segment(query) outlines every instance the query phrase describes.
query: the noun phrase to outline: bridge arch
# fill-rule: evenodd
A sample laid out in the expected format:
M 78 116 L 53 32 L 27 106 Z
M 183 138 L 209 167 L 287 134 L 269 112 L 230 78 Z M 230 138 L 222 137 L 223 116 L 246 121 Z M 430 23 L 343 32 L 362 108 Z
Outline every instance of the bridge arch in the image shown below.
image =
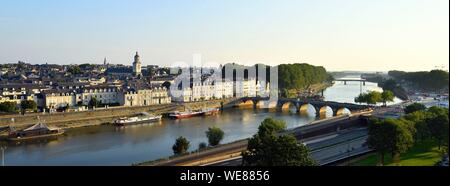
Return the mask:
M 299 113 L 302 115 L 309 116 L 313 116 L 315 117 L 317 113 L 317 111 L 315 107 L 311 104 L 307 103 L 308 104 L 304 104 L 299 107 Z
M 329 106 L 325 105 L 325 106 L 320 107 L 319 112 L 318 114 L 320 118 L 325 118 L 332 117 L 334 113 L 333 114 L 333 109 Z
M 344 107 L 343 108 L 339 108 L 336 112 L 336 116 L 346 115 L 347 114 L 351 114 L 351 111 L 348 109 Z
M 260 109 L 258 108 L 263 108 L 265 103 L 264 102 L 263 100 L 259 100 L 261 101 L 257 101 L 255 104 L 255 108 Z
M 277 105 L 277 101 L 271 101 L 259 100 L 261 101 L 257 101 L 255 105 L 255 108 L 260 109 L 268 108 L 269 109 L 273 109 L 275 108 L 276 110 Z
M 247 108 L 251 108 L 255 105 L 254 104 L 253 100 L 249 99 L 248 100 L 244 100 L 240 101 L 237 105 L 238 107 Z
M 298 112 L 298 109 L 295 103 L 291 102 L 284 102 L 286 103 L 282 103 L 281 107 L 281 111 L 284 112 L 294 112 L 294 113 Z

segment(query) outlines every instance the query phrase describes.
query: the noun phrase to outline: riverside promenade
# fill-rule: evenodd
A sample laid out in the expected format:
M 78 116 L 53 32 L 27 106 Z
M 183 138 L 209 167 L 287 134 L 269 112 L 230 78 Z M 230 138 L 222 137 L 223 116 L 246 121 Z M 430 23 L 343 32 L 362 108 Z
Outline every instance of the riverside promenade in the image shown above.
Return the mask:
M 81 127 L 98 125 L 107 124 L 121 117 L 129 116 L 143 112 L 147 112 L 153 114 L 161 114 L 174 111 L 183 111 L 186 109 L 197 109 L 205 107 L 219 107 L 223 104 L 230 102 L 230 100 L 213 100 L 209 101 L 186 103 L 174 103 L 157 105 L 134 107 L 121 107 L 99 108 L 92 110 L 73 112 L 45 113 L 31 113 L 23 115 L 18 114 L 10 115 L 4 115 L 0 116 L 0 128 L 9 126 L 14 127 L 17 129 L 22 129 L 27 127 L 40 121 L 45 123 L 50 126 L 60 127 L 64 129 Z

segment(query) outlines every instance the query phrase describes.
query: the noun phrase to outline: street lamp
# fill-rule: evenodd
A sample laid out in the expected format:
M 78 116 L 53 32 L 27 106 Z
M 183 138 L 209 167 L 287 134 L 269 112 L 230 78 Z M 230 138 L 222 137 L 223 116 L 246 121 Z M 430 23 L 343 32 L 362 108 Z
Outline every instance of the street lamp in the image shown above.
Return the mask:
M 5 166 L 5 163 L 4 158 L 5 160 L 4 155 L 4 151 L 5 151 L 7 147 L 5 146 L 1 146 L 0 149 L 1 149 L 2 161 L 2 166 Z

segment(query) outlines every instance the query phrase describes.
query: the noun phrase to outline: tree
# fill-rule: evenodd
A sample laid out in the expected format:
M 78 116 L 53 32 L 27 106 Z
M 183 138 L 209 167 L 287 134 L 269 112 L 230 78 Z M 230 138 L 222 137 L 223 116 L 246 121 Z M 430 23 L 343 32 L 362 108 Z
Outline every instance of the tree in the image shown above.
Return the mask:
M 327 73 L 326 69 L 320 66 L 315 66 L 303 63 L 302 64 L 297 63 L 293 64 L 282 64 L 278 66 L 278 81 L 280 90 L 283 90 L 283 96 L 289 96 L 289 90 L 299 90 L 304 89 L 309 86 L 313 84 L 321 83 L 325 81 L 329 81 L 333 79 L 330 74 Z M 271 76 L 266 76 L 269 77 Z
M 218 145 L 223 138 L 224 137 L 224 133 L 220 128 L 214 127 L 212 127 L 207 130 L 209 131 L 206 131 L 206 135 L 208 139 L 209 144 L 210 146 L 214 146 Z
M 431 137 L 427 124 L 425 120 L 430 116 L 429 112 L 423 111 L 418 111 L 405 115 L 403 118 L 413 123 L 416 132 L 414 136 L 415 141 L 419 141 L 427 139 Z
M 206 148 L 207 148 L 207 144 L 204 142 L 203 142 L 199 143 L 199 145 L 198 150 L 202 150 Z
M 417 111 L 422 111 L 426 110 L 426 109 L 425 105 L 418 103 L 414 103 L 412 104 L 411 104 L 407 106 L 406 106 L 404 110 L 405 114 L 409 114 Z
M 395 97 L 393 92 L 388 90 L 386 90 L 382 92 L 381 97 L 381 101 L 383 102 L 384 106 L 387 106 L 387 102 L 391 102 L 393 101 Z
M 380 92 L 376 91 L 370 91 L 369 94 L 369 99 L 367 101 L 368 104 L 378 104 L 376 103 L 381 102 L 382 98 L 382 94 Z
M 249 140 L 247 150 L 243 152 L 243 165 L 270 166 L 311 166 L 316 165 L 315 161 L 309 157 L 309 153 L 307 147 L 301 143 L 298 143 L 296 139 L 293 135 L 283 135 L 279 136 L 278 132 L 282 131 L 285 127 L 285 123 L 283 121 L 275 120 L 271 118 L 267 118 L 262 123 L 259 128 L 257 133 Z
M 22 111 L 22 115 L 23 114 L 27 111 L 25 110 L 30 110 L 34 111 L 37 110 L 37 105 L 35 101 L 31 100 L 25 100 L 21 101 L 20 107 Z
M 281 120 L 277 120 L 272 118 L 266 118 L 261 124 L 258 128 L 258 135 L 261 136 L 268 136 L 275 135 L 280 132 L 286 128 L 286 126 L 285 122 Z
M 413 135 L 407 125 L 402 120 L 396 119 L 387 119 L 382 121 L 376 120 L 372 120 L 369 125 L 369 136 L 367 140 L 368 147 L 375 149 L 380 154 L 379 164 L 384 166 L 384 159 L 385 153 L 390 152 L 393 158 L 394 162 L 399 162 L 399 155 L 409 149 L 413 144 Z
M 355 97 L 354 101 L 357 103 L 361 103 L 359 104 L 364 103 L 365 103 L 367 99 L 367 95 L 366 93 L 362 93 L 360 94 L 356 97 Z
M 16 102 L 11 102 L 8 101 L 0 103 L 0 112 L 7 112 L 11 113 L 13 112 L 17 112 L 17 106 Z
M 77 65 L 73 65 L 75 66 L 71 66 L 67 71 L 72 74 L 74 75 L 81 74 L 82 74 L 82 72 L 79 66 Z
M 91 99 L 88 104 L 88 105 L 90 108 L 99 107 L 99 105 L 102 103 L 99 101 L 94 97 L 92 98 Z
M 186 153 L 190 146 L 190 142 L 185 138 L 181 136 L 178 138 L 177 138 L 175 143 L 172 147 L 172 149 L 175 155 L 178 155 Z
M 442 144 L 448 143 L 449 127 L 449 122 L 448 113 L 447 115 L 443 114 L 438 114 L 433 117 L 429 118 L 427 118 L 426 122 L 430 132 L 431 136 L 437 141 L 438 145 L 438 149 L 441 149 Z
M 449 86 L 449 73 L 445 71 L 441 70 L 430 70 L 432 71 L 413 72 L 391 71 L 388 74 L 397 80 L 409 82 L 415 89 L 419 89 L 423 90 L 430 91 L 448 90 Z
M 369 105 L 373 105 L 379 102 L 381 102 L 382 98 L 382 93 L 381 93 L 377 91 L 368 91 L 370 92 L 360 94 L 355 98 L 355 102 L 360 103 L 365 103 Z

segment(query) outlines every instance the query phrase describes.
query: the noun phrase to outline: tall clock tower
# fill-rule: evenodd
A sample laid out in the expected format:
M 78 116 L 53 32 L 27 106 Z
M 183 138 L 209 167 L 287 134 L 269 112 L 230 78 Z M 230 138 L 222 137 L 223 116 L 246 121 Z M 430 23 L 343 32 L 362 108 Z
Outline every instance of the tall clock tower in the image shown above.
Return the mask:
M 137 51 L 135 57 L 134 55 L 133 70 L 133 74 L 134 76 L 138 76 L 142 75 L 141 71 L 141 67 L 140 56 L 139 57 L 138 53 Z

